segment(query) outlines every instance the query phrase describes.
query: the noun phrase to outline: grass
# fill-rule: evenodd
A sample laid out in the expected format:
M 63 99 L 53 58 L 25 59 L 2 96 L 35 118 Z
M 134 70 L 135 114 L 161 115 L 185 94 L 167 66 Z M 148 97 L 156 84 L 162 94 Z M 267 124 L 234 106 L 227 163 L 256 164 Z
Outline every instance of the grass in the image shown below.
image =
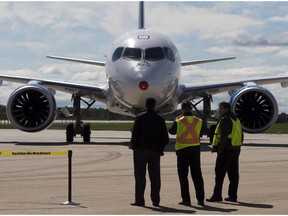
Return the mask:
M 283 134 L 288 134 L 288 123 L 277 123 L 275 124 L 271 127 L 271 128 L 264 132 L 267 133 Z
M 133 122 L 95 122 L 91 123 L 91 130 L 102 130 L 129 131 L 131 130 L 133 126 Z M 286 134 L 288 134 L 288 123 L 275 123 L 271 128 L 264 132 L 267 133 Z M 60 129 L 65 130 L 66 128 L 66 123 L 62 123 L 56 122 L 51 125 L 49 129 Z M 6 122 L 7 123 L 0 123 L 0 129 L 13 129 L 14 127 L 10 124 Z M 169 122 L 167 125 L 168 128 L 173 124 Z
M 105 130 L 124 131 L 128 131 L 132 130 L 133 124 L 135 123 L 131 122 L 98 122 L 96 123 L 90 123 L 91 129 L 92 130 Z M 62 123 L 55 123 L 49 128 L 52 129 L 64 129 L 66 128 L 66 124 Z M 172 124 L 172 123 L 169 122 L 169 123 L 166 124 L 168 129 Z

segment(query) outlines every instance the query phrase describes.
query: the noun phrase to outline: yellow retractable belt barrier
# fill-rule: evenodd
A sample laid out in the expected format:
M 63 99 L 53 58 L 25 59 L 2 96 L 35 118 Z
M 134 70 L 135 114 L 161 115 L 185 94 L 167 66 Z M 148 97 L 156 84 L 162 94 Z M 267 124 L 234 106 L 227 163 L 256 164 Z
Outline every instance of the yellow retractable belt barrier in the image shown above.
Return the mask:
M 30 156 L 43 155 L 41 156 L 46 155 L 68 155 L 68 151 L 62 152 L 53 151 L 49 152 L 41 152 L 43 151 L 39 152 L 34 151 L 32 152 L 0 152 L 0 156 Z
M 72 150 L 67 150 L 69 151 L 40 151 L 16 152 L 10 152 L 6 151 L 4 152 L 0 152 L 0 156 L 38 156 L 57 155 L 68 155 L 68 201 L 60 204 L 67 205 L 80 205 L 80 203 L 74 202 L 72 202 Z

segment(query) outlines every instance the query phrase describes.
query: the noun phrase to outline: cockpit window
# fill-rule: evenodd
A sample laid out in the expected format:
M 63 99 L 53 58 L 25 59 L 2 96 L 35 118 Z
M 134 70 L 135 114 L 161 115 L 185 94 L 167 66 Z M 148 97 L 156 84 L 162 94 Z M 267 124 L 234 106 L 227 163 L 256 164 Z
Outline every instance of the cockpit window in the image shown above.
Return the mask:
M 154 47 L 148 48 L 144 50 L 140 48 L 134 48 L 128 47 L 124 48 L 122 47 L 118 47 L 114 52 L 112 56 L 112 61 L 116 61 L 121 58 L 121 54 L 124 59 L 133 60 L 139 61 L 144 59 L 148 61 L 158 61 L 164 59 L 165 57 L 171 61 L 174 62 L 175 60 L 175 56 L 171 48 L 167 47 Z
M 123 54 L 123 58 L 125 58 L 133 60 L 141 60 L 142 54 L 141 56 L 142 52 L 140 48 L 127 48 L 129 47 L 125 48 L 125 50 Z
M 165 53 L 166 58 L 173 62 L 175 61 L 175 56 L 172 50 L 168 47 L 164 47 L 163 49 Z
M 145 60 L 151 61 L 155 61 L 164 59 L 165 57 L 163 51 L 164 50 L 160 47 L 155 47 L 153 48 L 147 48 L 145 51 Z
M 124 48 L 122 47 L 118 47 L 114 52 L 112 56 L 112 61 L 114 62 L 121 58 L 122 54 Z

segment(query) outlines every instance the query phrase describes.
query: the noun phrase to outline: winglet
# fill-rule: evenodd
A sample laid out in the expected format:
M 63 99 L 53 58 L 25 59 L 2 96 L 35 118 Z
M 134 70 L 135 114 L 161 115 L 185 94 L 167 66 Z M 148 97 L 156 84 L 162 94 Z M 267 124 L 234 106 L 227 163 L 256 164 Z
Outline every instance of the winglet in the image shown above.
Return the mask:
M 144 12 L 144 3 L 145 2 L 141 1 L 139 3 L 139 15 L 138 28 L 140 29 L 144 29 L 145 27 Z

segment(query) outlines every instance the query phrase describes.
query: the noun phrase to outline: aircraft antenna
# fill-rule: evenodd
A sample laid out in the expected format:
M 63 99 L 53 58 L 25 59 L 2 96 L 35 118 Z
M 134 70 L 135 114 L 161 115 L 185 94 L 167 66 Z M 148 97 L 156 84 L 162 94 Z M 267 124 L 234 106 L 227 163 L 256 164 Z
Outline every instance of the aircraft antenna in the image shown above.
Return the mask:
M 144 29 L 145 28 L 144 25 L 145 24 L 144 19 L 144 3 L 145 2 L 141 1 L 139 3 L 139 24 L 138 28 L 140 29 Z

